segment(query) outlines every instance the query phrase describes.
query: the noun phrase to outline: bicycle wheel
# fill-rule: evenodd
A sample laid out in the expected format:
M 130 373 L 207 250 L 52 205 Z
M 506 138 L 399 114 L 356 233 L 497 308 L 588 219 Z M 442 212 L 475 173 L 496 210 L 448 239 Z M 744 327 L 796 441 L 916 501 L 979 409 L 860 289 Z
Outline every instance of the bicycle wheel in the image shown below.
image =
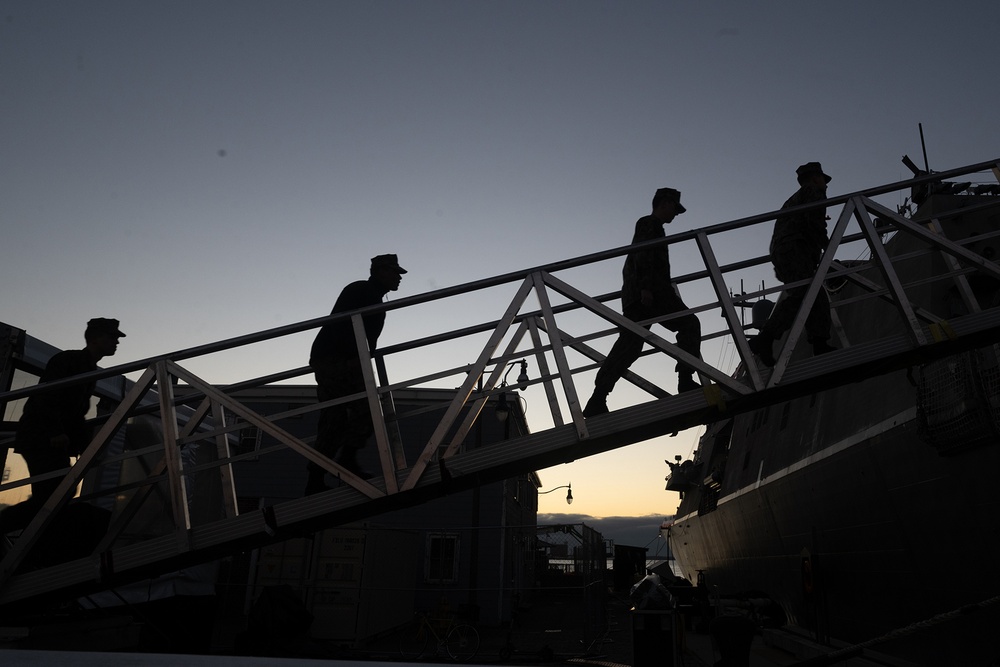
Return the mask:
M 423 625 L 415 625 L 406 629 L 403 633 L 400 639 L 400 652 L 403 657 L 409 660 L 415 660 L 430 655 L 430 649 L 433 642 L 429 629 Z
M 466 624 L 460 624 L 451 629 L 448 634 L 446 640 L 446 644 L 448 653 L 451 658 L 456 661 L 463 662 L 471 660 L 476 654 L 479 648 L 480 642 L 479 632 L 473 626 Z

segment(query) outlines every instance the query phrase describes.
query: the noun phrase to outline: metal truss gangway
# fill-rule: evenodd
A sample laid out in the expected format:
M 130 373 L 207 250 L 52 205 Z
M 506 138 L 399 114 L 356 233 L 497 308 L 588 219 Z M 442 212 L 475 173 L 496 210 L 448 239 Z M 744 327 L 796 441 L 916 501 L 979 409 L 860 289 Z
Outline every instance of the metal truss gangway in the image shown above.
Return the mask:
M 30 395 L 78 383 L 131 376 L 115 408 L 95 421 L 94 439 L 71 468 L 58 473 L 64 479 L 28 527 L 8 546 L 0 564 L 0 606 L 109 588 L 282 539 L 338 525 L 500 479 L 605 452 L 810 393 L 996 342 L 1000 333 L 1000 307 L 981 288 L 1000 281 L 994 249 L 1000 241 L 1000 160 L 994 160 L 830 198 L 821 204 L 830 218 L 828 247 L 814 280 L 802 282 L 807 292 L 794 325 L 780 343 L 774 367 L 765 366 L 750 352 L 745 312 L 788 286 L 763 287 L 772 278 L 767 248 L 776 211 L 684 231 L 643 245 L 669 244 L 678 289 L 703 326 L 702 359 L 693 358 L 654 330 L 621 317 L 617 292 L 587 293 L 618 287 L 622 256 L 640 246 L 626 246 L 396 300 L 353 312 L 322 317 L 117 366 L 57 382 L 10 390 L 10 372 L 24 358 L 14 353 L 4 360 L 0 404 L 7 406 Z M 204 361 L 239 349 L 287 345 L 289 337 L 313 331 L 327 322 L 351 319 L 365 376 L 366 393 L 268 415 L 252 411 L 238 397 L 242 391 L 312 377 L 306 365 L 222 385 L 191 370 Z M 137 414 L 154 418 L 162 431 L 147 478 L 103 492 L 129 500 L 117 511 L 106 536 L 90 555 L 46 567 L 33 567 L 29 554 L 77 494 L 79 483 L 109 462 L 138 453 L 107 456 L 108 443 Z M 324 467 L 341 484 L 326 492 L 247 511 L 239 509 L 235 435 L 251 424 L 303 459 Z M 312 449 L 310 438 L 296 438 L 282 426 L 283 421 L 335 404 L 363 398 L 371 408 L 381 469 L 375 479 L 362 479 Z M 611 413 L 584 419 L 581 403 L 593 386 L 593 374 L 621 329 L 643 337 L 648 349 L 615 390 Z M 425 387 L 449 388 L 454 394 L 429 437 L 408 458 L 401 444 L 407 414 L 396 414 L 392 392 Z M 501 394 L 532 401 L 532 432 L 486 447 L 470 448 L 468 435 Z M 850 283 L 856 296 L 832 302 L 836 350 L 815 358 L 799 343 L 808 310 L 822 288 Z M 156 484 L 168 486 L 172 531 L 123 541 L 129 523 Z M 886 314 L 875 335 L 859 335 L 840 326 L 837 312 L 852 301 L 879 300 Z M 192 517 L 190 479 L 195 473 L 216 475 L 221 485 L 218 519 L 201 522 Z M 402 323 L 421 334 L 375 351 L 367 349 L 363 315 L 388 310 L 387 334 Z M 702 388 L 676 395 L 671 358 L 696 368 Z M 206 444 L 216 452 L 212 465 L 187 468 L 181 452 L 194 442 Z M 533 377 L 506 383 L 512 365 L 530 360 Z M 945 205 L 912 214 L 909 204 L 931 196 Z M 929 296 L 943 289 L 954 295 L 947 312 Z M 0 491 L 31 483 L 31 478 L 4 481 Z M 761 288 L 733 293 L 731 286 L 749 283 Z M 956 234 L 972 219 L 990 222 Z M 11 446 L 11 423 L 6 422 L 4 446 Z M 909 239 L 906 252 L 899 255 L 897 239 Z

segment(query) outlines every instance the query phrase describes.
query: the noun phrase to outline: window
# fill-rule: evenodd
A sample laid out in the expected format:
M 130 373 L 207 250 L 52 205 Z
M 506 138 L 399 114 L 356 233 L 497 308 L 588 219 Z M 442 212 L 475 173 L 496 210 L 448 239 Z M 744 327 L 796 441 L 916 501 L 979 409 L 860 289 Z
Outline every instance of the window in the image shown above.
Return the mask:
M 427 535 L 425 562 L 425 581 L 432 583 L 453 583 L 457 581 L 458 573 L 459 538 L 457 534 L 444 534 L 439 533 Z
M 250 425 L 240 430 L 238 440 L 234 454 L 244 454 L 254 452 L 259 449 L 261 441 L 261 430 L 255 426 Z
M 762 408 L 754 413 L 752 424 L 747 433 L 753 433 L 767 423 L 768 419 L 769 407 Z

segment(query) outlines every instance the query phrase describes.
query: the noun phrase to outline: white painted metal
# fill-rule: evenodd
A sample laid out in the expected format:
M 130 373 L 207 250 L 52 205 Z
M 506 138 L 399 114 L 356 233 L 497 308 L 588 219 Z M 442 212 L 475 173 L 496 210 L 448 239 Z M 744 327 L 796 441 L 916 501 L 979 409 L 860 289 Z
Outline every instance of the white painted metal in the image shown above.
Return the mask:
M 941 249 L 940 253 L 945 262 L 948 264 L 949 271 L 955 274 L 954 280 L 959 293 L 962 297 L 963 303 L 970 312 L 979 312 L 981 309 L 965 275 L 960 274 L 960 265 L 957 259 Z M 937 235 L 943 237 L 944 233 L 940 222 L 937 218 L 933 218 L 928 223 L 928 227 Z
M 897 309 L 908 324 L 908 330 L 913 336 L 915 343 L 919 345 L 925 344 L 927 340 L 922 337 L 920 324 L 906 295 L 902 285 L 895 271 L 878 234 L 874 231 L 874 225 L 865 207 L 859 206 L 856 210 L 856 215 L 867 238 L 873 255 L 877 260 L 876 264 L 882 273 L 884 279 L 893 297 L 893 302 Z
M 850 199 L 846 203 L 829 237 L 829 242 L 814 276 L 811 280 L 798 312 L 782 346 L 781 351 L 776 358 L 776 363 L 768 382 L 769 388 L 777 385 L 782 379 L 793 352 L 803 332 L 808 315 L 826 279 L 834 258 L 835 250 L 839 246 L 851 217 L 856 210 L 857 203 L 855 199 Z M 744 357 L 744 361 L 749 361 L 749 357 Z
M 546 379 L 544 382 L 544 388 L 551 415 L 555 426 L 562 426 L 564 422 L 561 409 L 559 409 L 558 400 L 553 383 L 548 378 L 550 374 L 547 358 L 544 354 L 538 353 L 535 357 L 537 362 L 539 374 Z M 532 342 L 534 349 L 540 349 L 542 345 L 537 318 L 529 318 L 527 321 Z
M 187 549 L 188 530 L 191 526 L 187 489 L 180 448 L 176 445 L 178 432 L 175 406 L 173 400 L 173 381 L 168 373 L 167 366 L 168 362 L 160 361 L 155 366 L 160 406 L 162 436 L 174 526 L 175 534 L 180 549 Z
M 422 474 L 437 453 L 438 448 L 463 408 L 498 346 L 509 329 L 531 289 L 531 280 L 526 278 L 507 308 L 506 312 L 493 332 L 456 395 L 440 424 L 434 432 L 423 452 L 412 468 L 402 487 L 404 491 L 414 487 Z
M 382 407 L 372 367 L 372 361 L 369 350 L 362 315 L 354 314 L 352 318 L 352 324 L 359 355 L 366 393 L 366 398 L 373 423 L 373 431 L 380 460 L 382 473 L 389 493 L 394 493 L 398 491 L 398 486 L 392 454 L 390 448 L 387 428 L 382 413 Z
M 570 412 L 579 439 L 586 439 L 589 434 L 582 412 L 582 407 L 574 385 L 572 381 L 572 376 L 561 339 L 557 335 L 552 341 L 553 354 L 566 397 Z M 557 330 L 554 313 L 545 288 L 545 280 L 540 272 L 536 272 L 531 276 L 542 311 L 542 318 L 549 330 Z
M 128 414 L 139 402 L 152 383 L 155 376 L 155 369 L 149 367 L 135 386 L 126 396 L 102 428 L 98 430 L 91 443 L 78 459 L 76 463 L 18 539 L 12 550 L 0 562 L 0 587 L 6 581 L 22 562 L 47 526 L 51 524 L 54 514 L 68 502 L 78 484 L 102 451 L 115 432 L 124 422 Z
M 742 331 L 742 326 L 734 304 L 727 297 L 729 291 L 725 283 L 723 274 L 716 258 L 707 234 L 702 233 L 697 236 L 698 248 L 709 272 L 713 288 L 719 300 L 729 330 L 734 332 Z M 751 359 L 751 352 L 745 336 L 735 334 L 733 338 L 742 359 L 747 360 Z M 747 364 L 750 379 L 754 389 L 761 389 L 764 385 L 760 372 L 755 364 Z M 701 376 L 702 382 L 705 376 Z

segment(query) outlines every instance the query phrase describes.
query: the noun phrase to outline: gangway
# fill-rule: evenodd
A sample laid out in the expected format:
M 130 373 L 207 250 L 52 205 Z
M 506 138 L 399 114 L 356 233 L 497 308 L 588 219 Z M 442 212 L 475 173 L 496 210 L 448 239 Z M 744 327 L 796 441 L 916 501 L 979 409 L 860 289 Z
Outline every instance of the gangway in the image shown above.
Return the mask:
M 772 369 L 763 365 L 750 352 L 742 310 L 788 286 L 731 295 L 728 285 L 770 274 L 767 246 L 776 211 L 673 234 L 663 240 L 614 249 L 158 356 L 47 384 L 10 390 L 10 370 L 18 355 L 6 355 L 0 405 L 77 383 L 134 375 L 115 410 L 96 421 L 95 436 L 30 525 L 15 540 L 0 561 L 0 606 L 103 589 L 254 547 L 352 521 L 510 476 L 586 457 L 818 391 L 996 342 L 1000 336 L 1000 301 L 994 299 L 1000 271 L 993 252 L 998 233 L 1000 160 L 994 160 L 835 197 L 800 210 L 823 206 L 831 216 L 830 243 L 807 295 Z M 365 377 L 366 393 L 267 416 L 254 412 L 237 398 L 239 391 L 311 376 L 309 367 L 299 367 L 219 386 L 191 371 L 192 362 L 261 343 L 280 344 L 289 337 L 344 318 L 352 320 Z M 26 559 L 87 474 L 105 464 L 107 445 L 128 420 L 145 414 L 156 418 L 162 431 L 158 459 L 145 481 L 131 484 L 132 497 L 97 548 L 86 557 L 32 570 Z M 703 324 L 703 358 L 696 359 L 607 304 L 618 297 L 617 291 L 591 296 L 574 284 L 598 265 L 620 262 L 631 249 L 668 243 L 675 258 L 680 248 L 696 248 L 684 257 L 701 259 L 699 268 L 673 277 Z M 338 488 L 240 513 L 236 496 L 234 435 L 250 424 L 341 480 Z M 369 481 L 352 474 L 282 428 L 282 420 L 362 397 L 371 405 L 382 475 Z M 815 358 L 796 351 L 809 308 L 825 282 L 847 281 L 861 288 L 862 298 L 881 300 L 892 326 L 876 338 L 857 337 L 837 325 L 836 309 L 845 304 L 832 302 L 838 350 Z M 592 375 L 620 327 L 641 336 L 650 348 L 622 381 L 651 397 L 587 420 L 580 402 L 592 386 Z M 491 447 L 468 448 L 467 438 L 490 400 L 514 390 L 533 393 L 546 406 L 551 423 Z M 392 397 L 394 391 L 442 385 L 454 388 L 454 397 L 415 458 L 406 457 Z M 217 458 L 207 469 L 222 481 L 221 520 L 194 521 L 182 449 L 194 442 L 212 444 Z M 448 308 L 450 328 L 372 352 L 367 347 L 362 316 L 382 310 L 434 323 L 441 308 Z M 126 544 L 120 537 L 152 486 L 165 478 L 169 484 L 173 531 Z M 665 355 L 696 368 L 703 388 L 678 395 L 661 380 L 654 364 Z M 937 192 L 947 205 L 926 216 L 888 207 L 884 201 Z M 498 319 L 464 321 L 465 310 L 448 306 L 455 298 L 496 305 Z M 956 307 L 936 313 L 927 296 L 932 285 L 944 285 L 956 293 Z M 537 376 L 507 386 L 507 372 L 519 360 L 532 360 Z M 890 240 L 901 235 L 918 242 L 919 249 L 894 257 Z M 946 233 L 972 219 L 993 220 L 992 226 L 967 230 L 975 236 Z M 735 350 L 733 361 L 709 362 L 706 352 L 713 345 Z M 404 376 L 395 360 L 408 357 L 421 360 Z M 985 177 L 989 184 L 955 183 L 949 179 Z M 31 483 L 29 478 L 0 484 L 0 491 Z M 984 298 L 982 284 L 994 285 Z M 9 430 L 2 446 L 12 445 Z

